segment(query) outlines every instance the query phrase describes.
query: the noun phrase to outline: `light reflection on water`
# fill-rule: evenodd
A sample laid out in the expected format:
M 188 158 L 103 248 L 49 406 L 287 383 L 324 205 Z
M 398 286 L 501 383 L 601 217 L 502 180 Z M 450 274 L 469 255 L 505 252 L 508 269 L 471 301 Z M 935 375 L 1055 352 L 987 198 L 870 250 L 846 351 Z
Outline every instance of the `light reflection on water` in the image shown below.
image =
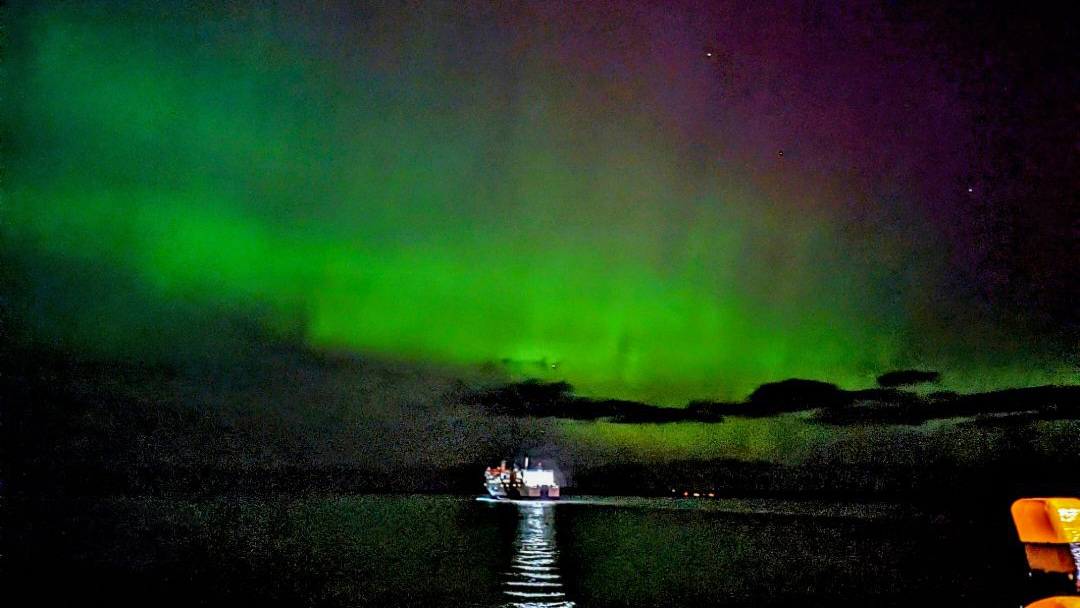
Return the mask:
M 506 605 L 518 608 L 569 608 L 575 605 L 566 595 L 558 569 L 558 553 L 555 536 L 554 507 L 552 503 L 540 502 L 534 503 L 518 502 L 519 524 L 514 546 L 515 550 L 502 590 L 510 602 Z

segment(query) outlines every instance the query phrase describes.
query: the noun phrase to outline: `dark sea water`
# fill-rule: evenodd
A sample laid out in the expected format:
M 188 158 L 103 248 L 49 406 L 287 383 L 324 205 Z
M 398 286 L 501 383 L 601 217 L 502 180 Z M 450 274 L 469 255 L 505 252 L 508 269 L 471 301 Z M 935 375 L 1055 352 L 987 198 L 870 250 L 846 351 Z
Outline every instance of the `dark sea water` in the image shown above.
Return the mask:
M 19 605 L 66 606 L 527 606 L 926 606 L 947 603 L 957 606 L 1018 606 L 1025 575 L 1022 550 L 1011 536 L 1007 511 L 1000 519 L 970 519 L 963 513 L 928 513 L 897 505 L 755 500 L 688 501 L 660 499 L 571 498 L 558 503 L 509 503 L 454 496 L 349 496 L 282 500 L 225 498 L 193 502 L 131 497 L 10 505 L 3 560 L 8 597 L 26 597 Z

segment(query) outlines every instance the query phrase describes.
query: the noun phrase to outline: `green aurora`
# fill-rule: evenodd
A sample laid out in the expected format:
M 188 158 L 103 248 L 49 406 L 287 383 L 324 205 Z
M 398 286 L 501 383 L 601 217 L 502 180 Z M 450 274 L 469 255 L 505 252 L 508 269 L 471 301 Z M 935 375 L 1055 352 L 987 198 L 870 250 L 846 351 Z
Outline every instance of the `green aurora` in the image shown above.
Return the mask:
M 494 31 L 468 34 L 465 17 L 376 15 L 352 38 L 327 15 L 307 15 L 288 27 L 281 7 L 176 11 L 107 4 L 51 3 L 48 7 L 16 8 L 6 64 L 8 133 L 2 254 L 20 339 L 112 356 L 165 357 L 171 353 L 204 354 L 241 348 L 245 324 L 274 339 L 298 339 L 316 348 L 344 348 L 382 357 L 464 366 L 496 365 L 510 373 L 571 381 L 583 394 L 620 396 L 676 405 L 696 397 L 741 398 L 759 383 L 790 377 L 818 378 L 854 388 L 893 368 L 916 366 L 943 370 L 948 388 L 966 389 L 1068 381 L 1073 371 L 1053 344 L 1041 349 L 1024 326 L 943 298 L 943 244 L 916 220 L 852 219 L 821 200 L 829 191 L 809 178 L 798 197 L 799 182 L 771 183 L 767 168 L 745 171 L 731 157 L 707 170 L 686 161 L 686 141 L 655 106 L 622 103 L 641 94 L 642 82 L 607 83 L 591 72 L 572 79 L 561 57 L 520 51 Z M 882 184 L 878 194 L 896 206 L 917 195 L 900 184 Z

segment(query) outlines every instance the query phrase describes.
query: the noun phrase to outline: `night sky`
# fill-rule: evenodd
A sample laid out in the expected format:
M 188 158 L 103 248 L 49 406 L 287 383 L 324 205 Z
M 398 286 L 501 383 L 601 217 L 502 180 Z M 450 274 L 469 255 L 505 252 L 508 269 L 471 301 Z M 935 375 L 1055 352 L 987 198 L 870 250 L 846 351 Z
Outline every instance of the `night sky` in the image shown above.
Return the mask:
M 438 365 L 571 382 L 581 393 L 680 405 L 690 398 L 741 399 L 761 383 L 799 376 L 860 388 L 888 370 L 912 368 L 943 372 L 942 387 L 961 391 L 1075 381 L 1080 331 L 1078 261 L 1080 158 L 1080 39 L 1076 14 L 1030 2 L 999 10 L 967 2 L 946 10 L 928 2 L 565 3 L 561 2 L 136 2 L 17 2 L 6 9 L 3 263 L 5 334 L 25 347 L 136 361 L 230 360 L 260 342 L 291 342 L 409 364 Z

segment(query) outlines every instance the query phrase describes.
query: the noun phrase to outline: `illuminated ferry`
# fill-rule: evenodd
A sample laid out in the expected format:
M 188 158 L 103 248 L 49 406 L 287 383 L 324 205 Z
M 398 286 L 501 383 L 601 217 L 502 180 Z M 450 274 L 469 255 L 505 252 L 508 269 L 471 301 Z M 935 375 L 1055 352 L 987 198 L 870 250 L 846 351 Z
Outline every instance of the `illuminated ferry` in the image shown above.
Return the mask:
M 526 456 L 524 467 L 519 469 L 516 464 L 508 468 L 505 459 L 497 468 L 486 468 L 485 473 L 485 487 L 490 495 L 495 498 L 522 499 L 557 499 L 560 495 L 560 489 L 555 480 L 553 470 L 542 468 L 538 462 L 536 467 L 530 468 L 528 459 Z

